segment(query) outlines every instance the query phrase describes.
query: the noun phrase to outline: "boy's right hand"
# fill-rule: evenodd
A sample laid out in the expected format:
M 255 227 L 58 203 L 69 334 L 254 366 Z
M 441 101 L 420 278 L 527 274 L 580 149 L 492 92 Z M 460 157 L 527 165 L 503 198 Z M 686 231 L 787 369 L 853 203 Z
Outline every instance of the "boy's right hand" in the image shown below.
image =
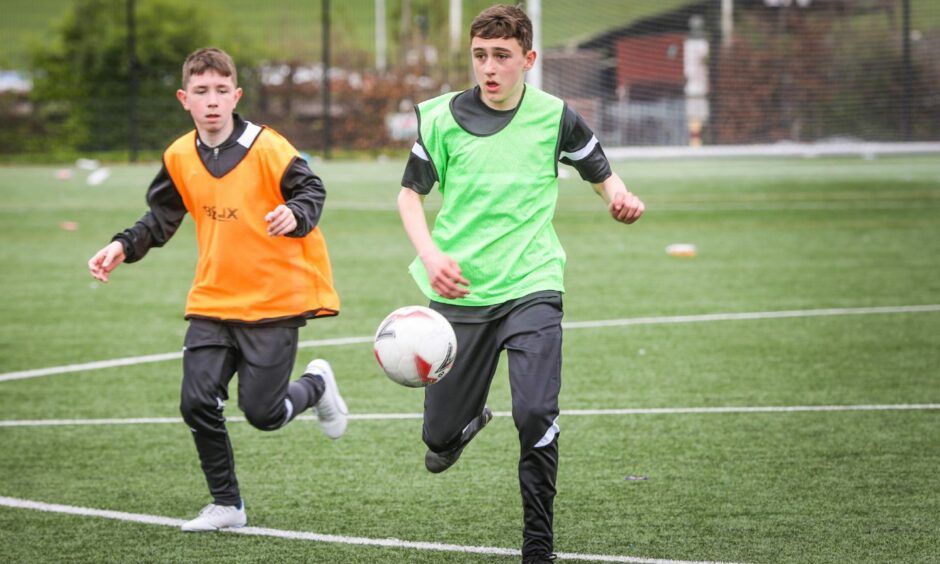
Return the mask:
M 427 272 L 432 289 L 441 296 L 448 299 L 454 299 L 461 298 L 469 294 L 469 281 L 462 276 L 460 267 L 454 260 L 437 250 L 436 250 L 421 258 Z
M 89 271 L 94 278 L 104 283 L 108 282 L 110 272 L 123 262 L 126 258 L 123 244 L 119 241 L 113 241 L 94 255 L 88 262 Z
M 632 224 L 641 218 L 645 210 L 645 205 L 639 198 L 629 191 L 620 191 L 615 194 L 608 207 L 611 216 L 617 221 L 627 224 Z

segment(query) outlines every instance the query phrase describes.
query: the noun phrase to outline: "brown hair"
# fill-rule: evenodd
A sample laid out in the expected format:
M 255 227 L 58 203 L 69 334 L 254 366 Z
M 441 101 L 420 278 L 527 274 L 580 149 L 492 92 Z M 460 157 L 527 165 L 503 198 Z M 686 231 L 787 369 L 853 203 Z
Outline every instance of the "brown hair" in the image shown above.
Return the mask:
M 491 39 L 514 38 L 520 43 L 524 54 L 531 50 L 533 39 L 532 22 L 523 10 L 517 6 L 504 4 L 498 4 L 486 9 L 476 16 L 470 27 L 470 38 L 479 37 L 483 39 Z
M 190 77 L 194 75 L 200 75 L 209 70 L 212 70 L 223 76 L 232 78 L 233 84 L 237 85 L 237 72 L 233 60 L 227 53 L 220 49 L 216 48 L 201 48 L 191 53 L 186 59 L 182 68 L 182 88 L 186 88 Z

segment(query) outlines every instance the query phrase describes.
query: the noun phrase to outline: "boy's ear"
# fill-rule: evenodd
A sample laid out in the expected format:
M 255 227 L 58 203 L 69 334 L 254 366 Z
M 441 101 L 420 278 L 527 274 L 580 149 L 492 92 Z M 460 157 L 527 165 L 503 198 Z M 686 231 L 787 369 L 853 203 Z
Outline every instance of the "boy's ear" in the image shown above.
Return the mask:
M 176 92 L 176 96 L 185 110 L 189 111 L 187 103 L 187 98 L 186 91 L 179 88 Z
M 525 60 L 525 71 L 531 70 L 537 57 L 537 53 L 533 50 L 529 50 L 524 56 Z

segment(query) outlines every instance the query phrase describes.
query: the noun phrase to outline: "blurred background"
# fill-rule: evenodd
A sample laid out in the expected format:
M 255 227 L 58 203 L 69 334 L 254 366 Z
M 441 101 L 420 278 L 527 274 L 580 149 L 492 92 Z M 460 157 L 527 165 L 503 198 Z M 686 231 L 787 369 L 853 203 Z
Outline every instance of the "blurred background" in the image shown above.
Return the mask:
M 238 110 L 248 119 L 275 127 L 301 149 L 323 157 L 374 155 L 407 151 L 417 134 L 412 105 L 443 92 L 473 86 L 468 53 L 470 20 L 493 1 L 474 0 L 300 0 L 273 2 L 246 0 L 0 0 L 0 162 L 64 160 L 87 154 L 117 161 L 157 158 L 165 145 L 192 125 L 175 98 L 183 58 L 195 48 L 210 45 L 226 48 L 236 60 L 245 94 Z M 606 147 L 688 147 L 940 141 L 940 1 L 931 0 L 590 0 L 574 3 L 557 0 L 529 1 L 524 5 L 535 22 L 539 64 L 527 79 L 565 100 L 583 115 Z

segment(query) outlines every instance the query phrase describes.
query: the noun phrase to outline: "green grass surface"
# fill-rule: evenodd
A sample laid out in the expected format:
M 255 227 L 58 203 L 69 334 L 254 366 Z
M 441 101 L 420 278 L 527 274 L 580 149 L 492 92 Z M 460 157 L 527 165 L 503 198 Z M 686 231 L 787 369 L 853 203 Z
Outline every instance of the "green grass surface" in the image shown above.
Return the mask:
M 766 563 L 937 562 L 940 551 L 940 409 L 901 411 L 562 415 L 555 548 L 561 552 L 668 559 Z M 618 162 L 614 167 L 650 208 L 641 222 L 628 228 L 610 221 L 590 189 L 578 180 L 563 179 L 555 226 L 568 253 L 566 322 L 701 314 L 940 304 L 940 166 L 934 156 L 873 159 L 748 159 Z M 940 312 L 928 312 L 574 328 L 565 331 L 563 409 L 940 404 Z M 144 209 L 144 190 L 158 165 L 118 166 L 105 184 L 87 186 L 82 172 L 62 182 L 51 167 L 0 167 L 0 373 L 179 350 L 186 324 L 181 317 L 195 259 L 191 220 L 165 248 L 155 249 L 140 264 L 120 266 L 107 286 L 91 281 L 84 262 L 118 230 L 134 222 Z M 424 471 L 419 419 L 351 421 L 346 438 L 330 443 L 305 419 L 269 434 L 237 421 L 229 425 L 252 526 L 347 536 L 514 548 L 520 543 L 521 513 L 516 477 L 517 436 L 510 418 L 498 417 L 449 472 L 435 477 Z M 0 497 L 184 519 L 209 501 L 189 433 L 182 423 L 0 427 Z M 0 562 L 510 562 L 514 558 L 232 535 L 186 535 L 165 527 L 0 506 Z M 301 331 L 304 340 L 372 335 L 379 320 L 395 306 L 424 302 L 405 271 L 412 254 L 393 206 L 403 163 L 315 163 L 330 192 L 323 222 L 344 307 L 340 317 L 313 322 Z M 0 382 L 0 420 L 177 417 L 180 362 L 168 361 Z M 422 392 L 395 386 L 379 373 L 368 344 L 300 349 L 297 371 L 314 355 L 331 359 L 353 414 L 421 413 Z M 497 376 L 489 403 L 500 413 L 510 408 L 504 365 Z M 698 245 L 696 258 L 670 258 L 663 249 L 677 241 Z M 78 222 L 77 231 L 61 229 L 65 221 Z M 239 416 L 234 396 L 227 413 Z

